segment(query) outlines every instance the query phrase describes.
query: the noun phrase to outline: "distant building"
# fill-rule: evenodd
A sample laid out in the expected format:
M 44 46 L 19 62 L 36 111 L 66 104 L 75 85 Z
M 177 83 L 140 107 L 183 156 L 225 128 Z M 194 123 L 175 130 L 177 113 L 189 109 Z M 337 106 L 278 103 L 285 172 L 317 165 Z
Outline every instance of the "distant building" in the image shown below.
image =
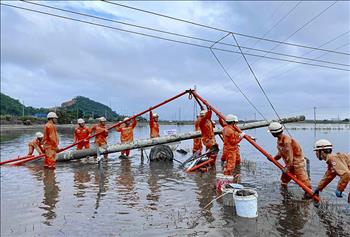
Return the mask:
M 39 118 L 46 118 L 47 116 L 47 114 L 45 113 L 37 113 L 33 115 L 34 117 Z

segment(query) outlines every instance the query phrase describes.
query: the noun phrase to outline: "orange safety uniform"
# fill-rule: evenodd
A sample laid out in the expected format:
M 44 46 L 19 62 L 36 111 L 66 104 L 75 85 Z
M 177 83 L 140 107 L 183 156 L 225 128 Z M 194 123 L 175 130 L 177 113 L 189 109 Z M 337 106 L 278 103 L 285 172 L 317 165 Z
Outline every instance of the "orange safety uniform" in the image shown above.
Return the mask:
M 45 156 L 44 162 L 44 166 L 48 168 L 55 168 L 56 162 L 56 155 L 58 148 L 59 141 L 58 136 L 57 129 L 53 121 L 51 120 L 46 123 L 46 124 L 44 128 L 44 136 L 43 140 Z
M 154 120 L 152 111 L 150 111 L 150 119 L 149 123 L 150 129 L 150 138 L 160 137 L 159 136 L 159 126 L 158 122 Z
M 206 151 L 208 151 L 212 146 L 216 144 L 215 136 L 214 133 L 213 128 L 213 124 L 211 120 L 212 111 L 210 110 L 208 110 L 204 116 L 199 118 L 199 125 L 201 132 L 202 136 L 201 140 L 202 139 L 203 144 L 206 148 Z M 210 158 L 216 160 L 216 154 L 212 154 L 211 153 Z
M 95 147 L 105 147 L 107 145 L 108 129 L 104 126 L 106 125 L 99 124 L 95 124 L 97 125 L 92 126 L 90 130 L 91 133 L 96 132 L 94 133 L 99 135 L 94 136 L 96 137 L 95 138 L 94 143 Z M 99 132 L 100 134 L 98 134 Z
M 74 131 L 74 138 L 75 142 L 77 142 L 81 140 L 84 140 L 82 143 L 77 144 L 77 150 L 79 150 L 84 149 L 82 148 L 89 149 L 90 148 L 90 144 L 89 140 L 85 140 L 84 139 L 85 139 L 90 136 L 90 132 L 89 128 L 85 127 L 78 126 Z
M 137 124 L 137 121 L 134 119 L 132 124 L 130 125 L 123 124 L 125 125 L 123 126 L 119 126 L 115 128 L 117 132 L 119 132 L 121 133 L 120 136 L 121 143 L 126 143 L 133 142 L 134 137 L 133 135 L 133 131 Z M 120 153 L 123 155 L 129 156 L 130 152 L 130 150 L 125 150 Z
M 296 176 L 297 179 L 299 180 L 311 189 L 311 184 L 305 168 L 305 160 L 303 152 L 300 146 L 295 139 L 291 138 L 284 134 L 280 134 L 282 135 L 277 139 L 277 145 L 278 153 L 275 157 L 276 160 L 278 160 L 282 157 L 290 173 Z M 283 173 L 281 177 L 282 185 L 286 185 L 290 182 L 291 178 L 287 175 Z
M 44 154 L 44 148 L 42 147 L 43 143 L 38 139 L 36 139 L 32 141 L 28 144 L 28 156 L 33 154 L 34 150 L 36 150 L 37 151 L 39 155 Z
M 328 166 L 328 168 L 324 175 L 324 176 L 318 184 L 317 190 L 321 191 L 337 176 L 341 177 L 338 183 L 337 188 L 340 192 L 343 192 L 350 181 L 350 154 L 340 153 L 335 153 L 337 154 L 332 153 L 327 155 L 326 162 Z M 350 191 L 348 197 L 348 201 L 350 204 Z
M 233 126 L 229 125 L 224 121 L 220 118 L 219 121 L 223 129 L 222 133 L 224 142 L 222 158 L 222 160 L 226 161 L 225 167 L 224 170 L 224 175 L 232 175 L 236 165 L 240 164 L 239 148 L 238 145 L 241 140 L 240 135 L 240 133 L 235 130 Z
M 202 150 L 203 146 L 202 143 L 201 138 L 195 138 L 197 139 L 193 139 L 193 153 L 194 155 L 197 151 L 199 156 L 200 155 L 201 155 Z M 199 117 L 195 122 L 194 127 L 195 127 L 195 131 L 200 131 L 199 121 Z

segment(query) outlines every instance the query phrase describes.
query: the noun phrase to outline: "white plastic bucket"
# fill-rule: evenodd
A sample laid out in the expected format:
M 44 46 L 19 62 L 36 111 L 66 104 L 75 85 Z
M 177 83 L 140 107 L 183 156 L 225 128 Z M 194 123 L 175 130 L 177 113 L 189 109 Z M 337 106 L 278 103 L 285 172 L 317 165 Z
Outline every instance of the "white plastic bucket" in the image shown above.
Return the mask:
M 237 215 L 241 217 L 250 218 L 254 218 L 258 216 L 257 203 L 257 201 L 258 195 L 256 191 L 251 189 L 241 189 L 243 190 L 238 190 L 234 192 L 233 193 L 233 198 L 236 210 Z
M 221 188 L 223 194 L 223 198 L 222 198 L 224 206 L 234 206 L 233 194 L 236 190 L 244 188 L 242 185 L 235 183 L 231 183 L 223 186 Z

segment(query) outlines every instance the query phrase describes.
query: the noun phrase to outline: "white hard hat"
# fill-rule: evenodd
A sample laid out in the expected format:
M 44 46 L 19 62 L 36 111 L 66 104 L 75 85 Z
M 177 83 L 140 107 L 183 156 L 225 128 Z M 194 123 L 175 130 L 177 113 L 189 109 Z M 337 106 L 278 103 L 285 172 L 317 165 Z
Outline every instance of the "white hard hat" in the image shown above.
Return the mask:
M 38 138 L 43 138 L 44 136 L 45 135 L 41 132 L 36 132 L 35 136 Z
M 268 127 L 268 128 L 270 132 L 270 133 L 274 134 L 279 133 L 283 131 L 283 126 L 278 122 L 272 122 Z
M 106 118 L 104 117 L 100 117 L 99 120 L 101 122 L 105 122 L 106 120 Z
M 315 142 L 314 151 L 319 150 L 330 149 L 334 148 L 333 147 L 330 141 L 329 141 L 325 139 L 321 139 Z
M 80 117 L 77 121 L 78 124 L 81 124 L 86 122 L 81 118 Z
M 160 116 L 156 113 L 153 113 L 153 117 L 156 118 L 154 117 L 158 117 Z
M 238 117 L 232 114 L 228 114 L 225 118 L 225 121 L 228 122 L 238 122 Z
M 47 114 L 47 118 L 56 118 L 57 120 L 58 117 L 55 112 L 50 112 Z
M 127 117 L 122 120 L 125 121 L 129 119 L 129 117 Z
M 204 116 L 207 112 L 206 110 L 201 110 L 200 112 L 200 116 Z

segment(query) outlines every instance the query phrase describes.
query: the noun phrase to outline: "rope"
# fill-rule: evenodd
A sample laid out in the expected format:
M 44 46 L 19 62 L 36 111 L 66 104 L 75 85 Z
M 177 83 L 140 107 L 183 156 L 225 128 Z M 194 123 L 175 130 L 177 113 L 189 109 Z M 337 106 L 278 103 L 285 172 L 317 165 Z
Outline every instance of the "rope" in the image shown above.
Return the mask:
M 232 78 L 231 76 L 221 62 L 212 49 L 210 49 L 210 50 L 217 61 L 225 73 L 229 78 L 235 86 L 247 101 L 256 111 L 263 119 L 267 121 L 267 119 L 265 117 L 257 108 L 250 100 L 246 95 L 240 88 Z
M 264 95 L 271 107 L 275 113 L 279 120 L 281 120 L 281 119 L 275 108 L 270 100 L 262 86 L 254 72 L 246 57 L 239 46 L 238 42 L 233 33 L 232 35 L 235 41 L 238 46 L 240 51 L 252 74 L 254 78 Z M 286 126 L 284 124 L 281 126 L 285 127 L 286 130 L 289 135 L 291 136 L 291 135 L 288 130 Z

